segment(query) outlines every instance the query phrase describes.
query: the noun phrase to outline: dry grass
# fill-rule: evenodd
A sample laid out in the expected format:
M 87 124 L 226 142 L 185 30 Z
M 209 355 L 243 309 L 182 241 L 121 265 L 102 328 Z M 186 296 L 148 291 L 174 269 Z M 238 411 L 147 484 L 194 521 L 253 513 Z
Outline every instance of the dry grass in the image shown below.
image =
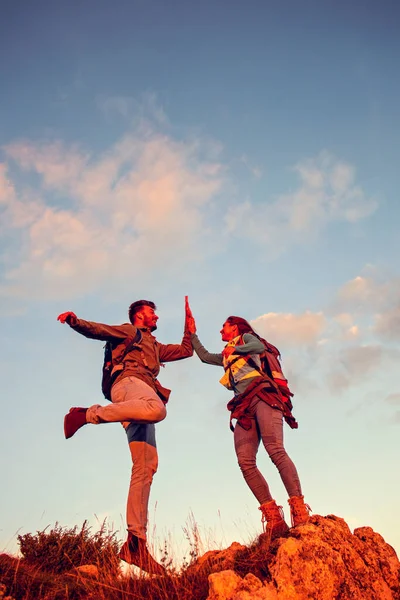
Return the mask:
M 23 558 L 19 559 L 5 554 L 0 555 L 0 600 L 19 600 L 149 600 L 206 600 L 208 593 L 208 575 L 217 568 L 211 563 L 204 563 L 200 570 L 196 565 L 202 545 L 196 521 L 192 520 L 190 528 L 183 529 L 190 548 L 187 557 L 179 569 L 175 567 L 166 542 L 160 550 L 162 563 L 167 570 L 167 575 L 162 577 L 152 577 L 137 570 L 122 576 L 118 554 L 120 543 L 112 532 L 106 531 L 105 523 L 98 533 L 92 534 L 85 521 L 81 528 L 65 529 L 56 524 L 52 529 L 47 528 L 43 531 L 18 537 Z M 262 579 L 269 579 L 268 558 L 272 558 L 273 549 L 266 546 L 261 537 L 255 543 L 237 553 L 231 566 L 242 576 L 251 571 Z M 91 576 L 80 571 L 76 567 L 87 564 L 94 565 L 97 569 L 96 574 Z
M 73 600 L 78 599 L 115 600 L 141 599 L 167 600 L 205 600 L 208 594 L 207 574 L 199 575 L 187 569 L 198 556 L 198 547 L 191 541 L 190 560 L 185 560 L 179 572 L 173 565 L 173 560 L 168 552 L 167 543 L 161 550 L 161 563 L 167 568 L 167 575 L 163 577 L 151 577 L 136 570 L 128 575 L 122 576 L 118 554 L 121 543 L 116 538 L 114 533 L 107 531 L 104 523 L 99 532 L 93 534 L 85 521 L 81 528 L 75 527 L 71 529 L 64 528 L 57 524 L 52 528 L 47 528 L 34 534 L 28 534 L 18 537 L 22 558 L 18 558 L 4 554 L 0 555 L 0 600 Z M 94 577 L 80 571 L 76 568 L 87 564 L 94 565 L 97 569 L 97 573 Z M 198 534 L 196 529 L 194 539 Z

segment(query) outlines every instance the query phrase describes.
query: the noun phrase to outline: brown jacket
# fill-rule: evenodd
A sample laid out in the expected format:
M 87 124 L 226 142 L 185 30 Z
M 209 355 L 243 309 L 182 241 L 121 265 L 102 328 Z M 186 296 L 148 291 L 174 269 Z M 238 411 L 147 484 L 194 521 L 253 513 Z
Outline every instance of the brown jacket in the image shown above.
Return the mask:
M 147 328 L 141 328 L 142 339 L 140 343 L 140 348 L 135 347 L 123 358 L 124 370 L 116 378 L 114 383 L 128 376 L 134 376 L 142 380 L 157 391 L 157 385 L 156 380 L 160 370 L 160 364 L 187 358 L 193 355 L 193 351 L 190 334 L 185 331 L 181 344 L 160 344 Z M 130 323 L 112 326 L 83 320 L 77 318 L 69 320 L 71 328 L 88 338 L 111 342 L 113 356 L 117 356 L 121 351 L 121 343 L 129 337 L 135 337 L 138 328 Z

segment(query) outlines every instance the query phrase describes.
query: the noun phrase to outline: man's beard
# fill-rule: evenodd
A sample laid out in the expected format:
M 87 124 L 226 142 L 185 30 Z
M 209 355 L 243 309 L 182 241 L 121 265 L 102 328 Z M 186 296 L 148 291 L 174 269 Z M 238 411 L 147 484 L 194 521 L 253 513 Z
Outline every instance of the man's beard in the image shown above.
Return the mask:
M 155 331 L 157 328 L 157 324 L 156 324 L 152 326 L 151 325 L 150 330 L 151 332 Z

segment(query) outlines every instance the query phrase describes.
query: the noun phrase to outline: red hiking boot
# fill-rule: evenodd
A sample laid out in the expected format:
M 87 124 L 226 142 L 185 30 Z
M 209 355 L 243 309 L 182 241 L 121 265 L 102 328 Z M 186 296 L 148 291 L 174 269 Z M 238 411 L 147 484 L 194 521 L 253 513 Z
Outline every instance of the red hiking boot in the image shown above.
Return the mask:
M 287 532 L 289 528 L 284 519 L 282 507 L 276 504 L 275 499 L 263 504 L 259 508 L 262 513 L 262 521 L 265 528 L 265 532 L 271 540 L 280 537 Z
M 86 415 L 87 409 L 79 407 L 72 407 L 64 419 L 64 430 L 65 438 L 68 439 L 73 436 L 76 432 L 80 428 L 87 423 L 86 419 Z
M 301 525 L 307 523 L 310 517 L 311 509 L 309 505 L 304 503 L 304 496 L 294 496 L 289 498 L 288 502 L 290 507 L 291 513 L 291 519 L 292 527 L 296 527 L 297 525 Z
M 156 561 L 151 555 L 147 548 L 147 544 L 145 539 L 139 538 L 130 532 L 128 532 L 128 538 L 121 548 L 119 554 L 119 558 L 128 564 L 137 566 L 142 570 L 150 574 L 159 575 L 165 575 L 166 571 L 164 567 L 158 563 Z

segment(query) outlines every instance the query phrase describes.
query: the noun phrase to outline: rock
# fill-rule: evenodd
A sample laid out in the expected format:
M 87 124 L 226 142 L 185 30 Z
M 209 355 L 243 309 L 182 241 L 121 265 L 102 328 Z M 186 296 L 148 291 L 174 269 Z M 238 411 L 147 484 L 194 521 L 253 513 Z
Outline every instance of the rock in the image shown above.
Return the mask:
M 92 564 L 88 564 L 86 565 L 82 565 L 74 568 L 76 572 L 77 570 L 79 574 L 90 577 L 97 578 L 98 578 L 99 575 L 99 571 L 97 566 Z
M 234 541 L 226 550 L 207 551 L 203 556 L 198 558 L 196 562 L 190 568 L 190 570 L 197 571 L 206 571 L 210 573 L 224 571 L 232 569 L 235 562 L 236 553 L 245 549 L 246 547 Z
M 207 600 L 277 600 L 277 595 L 273 587 L 260 581 L 257 577 L 250 573 L 246 575 L 242 580 L 232 569 L 218 573 L 214 573 L 209 576 L 209 595 Z
M 238 547 L 233 554 L 231 546 L 227 551 L 226 562 L 230 562 L 229 570 L 209 576 L 210 593 L 207 600 L 307 600 L 400 600 L 400 564 L 394 549 L 385 542 L 383 538 L 369 527 L 357 528 L 353 535 L 344 520 L 333 515 L 325 517 L 314 515 L 306 525 L 291 529 L 286 536 L 273 541 L 270 545 L 266 545 L 264 538 L 249 548 Z M 224 550 L 218 556 L 219 564 L 224 564 Z
M 361 527 L 354 530 L 354 534 L 364 545 L 359 549 L 363 554 L 363 559 L 367 566 L 378 572 L 381 570 L 386 583 L 393 588 L 399 584 L 398 576 L 399 572 L 399 562 L 395 550 L 385 542 L 382 536 L 374 531 L 369 527 Z
M 315 515 L 307 524 L 292 530 L 289 539 L 281 539 L 274 562 L 269 566 L 271 575 L 278 591 L 278 597 L 287 600 L 302 600 L 306 598 L 314 598 L 320 600 L 344 599 L 361 600 L 394 600 L 398 582 L 400 565 L 397 558 L 393 561 L 394 550 L 379 536 L 375 549 L 371 544 L 372 538 L 368 537 L 369 542 L 365 542 L 351 532 L 344 520 L 332 515 L 325 518 Z
M 233 597 L 233 595 L 242 579 L 232 570 L 225 570 L 220 572 L 211 574 L 209 576 L 209 594 L 207 600 L 228 600 Z

